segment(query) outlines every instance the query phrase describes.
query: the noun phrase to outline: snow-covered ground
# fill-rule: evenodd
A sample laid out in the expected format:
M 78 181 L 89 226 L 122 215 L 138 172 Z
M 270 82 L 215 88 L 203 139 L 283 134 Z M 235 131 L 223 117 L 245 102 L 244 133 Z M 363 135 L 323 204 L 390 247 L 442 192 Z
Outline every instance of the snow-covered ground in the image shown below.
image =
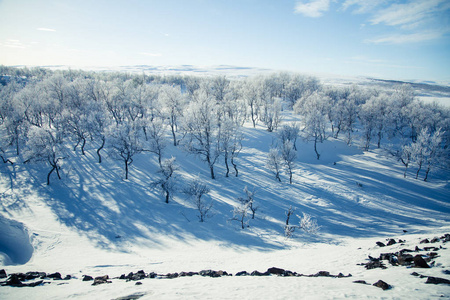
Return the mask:
M 157 169 L 156 157 L 148 153 L 138 155 L 131 166 L 128 180 L 124 180 L 122 164 L 106 156 L 102 165 L 96 162 L 95 149 L 88 147 L 86 157 L 75 151 L 64 162 L 60 182 L 54 177 L 50 186 L 46 185 L 47 168 L 42 164 L 1 164 L 0 253 L 0 269 L 4 268 L 7 273 L 35 271 L 54 272 L 73 276 L 69 281 L 56 281 L 35 287 L 0 287 L 0 299 L 111 299 L 143 292 L 143 299 L 205 298 L 234 299 L 307 299 L 362 298 L 385 299 L 450 297 L 450 285 L 425 284 L 426 279 L 409 275 L 415 271 L 424 275 L 450 279 L 443 271 L 450 271 L 450 244 L 439 242 L 431 245 L 441 246 L 433 268 L 423 269 L 387 265 L 387 269 L 367 270 L 358 263 L 367 263 L 369 255 L 376 258 L 382 253 L 422 247 L 421 240 L 450 233 L 450 191 L 448 171 L 433 171 L 428 182 L 414 179 L 412 172 L 404 179 L 402 165 L 383 149 L 362 152 L 357 143 L 350 147 L 340 140 L 329 139 L 318 146 L 322 159 L 316 160 L 312 143 L 297 141 L 298 157 L 292 186 L 284 175 L 280 184 L 266 167 L 266 156 L 276 137 L 259 126 L 254 128 L 246 124 L 243 149 L 238 158 L 239 177 L 226 177 L 222 160 L 216 164 L 217 180 L 210 180 L 207 164 L 171 145 L 163 156 L 174 156 L 180 168 L 177 181 L 180 188 L 196 175 L 209 185 L 211 192 L 205 199 L 213 202 L 212 215 L 203 223 L 198 222 L 196 209 L 180 191 L 169 204 L 150 185 Z M 132 281 L 112 279 L 112 283 L 95 286 L 81 280 L 83 275 L 116 277 L 140 270 L 162 274 L 185 271 L 222 270 L 232 273 L 257 270 L 263 272 L 272 266 L 308 275 L 322 271 L 353 276 L 344 278 L 318 277 L 229 277 L 213 278 L 197 276 L 172 279 L 144 279 L 139 287 Z M 297 208 L 296 214 L 309 213 L 322 228 L 316 236 L 297 231 L 291 240 L 284 237 L 285 213 L 290 206 Z M 249 221 L 249 228 L 241 229 L 239 223 L 231 220 L 233 207 L 244 194 L 244 186 L 255 189 L 256 218 Z M 354 280 L 364 280 L 371 285 L 381 279 L 394 287 L 386 291 L 370 285 L 356 284 Z M 402 239 L 405 243 L 381 248 L 376 245 L 377 240 L 386 243 L 387 238 Z M 285 120 L 292 120 L 292 116 L 286 115 Z M 295 216 L 291 224 L 299 221 Z

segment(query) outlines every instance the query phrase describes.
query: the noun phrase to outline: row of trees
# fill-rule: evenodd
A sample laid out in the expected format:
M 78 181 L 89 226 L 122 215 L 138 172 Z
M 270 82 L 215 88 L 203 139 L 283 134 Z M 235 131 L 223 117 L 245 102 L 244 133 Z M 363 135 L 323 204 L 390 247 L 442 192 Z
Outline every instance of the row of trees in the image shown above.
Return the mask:
M 126 179 L 134 157 L 143 152 L 150 152 L 156 155 L 161 174 L 167 174 L 167 163 L 163 164 L 165 151 L 169 143 L 181 148 L 205 161 L 212 179 L 216 177 L 214 166 L 221 160 L 226 168 L 226 176 L 233 172 L 238 177 L 237 157 L 242 148 L 242 126 L 247 121 L 254 126 L 261 123 L 269 132 L 278 131 L 279 145 L 270 151 L 268 164 L 279 181 L 280 170 L 285 170 L 292 183 L 292 173 L 297 156 L 296 139 L 300 137 L 313 142 L 316 155 L 320 160 L 319 144 L 329 138 L 344 138 L 349 145 L 359 136 L 366 151 L 373 145 L 381 147 L 382 143 L 396 145 L 392 150 L 406 166 L 418 165 L 418 175 L 423 164 L 427 165 L 425 179 L 433 166 L 448 163 L 450 115 L 448 109 L 435 104 L 426 104 L 416 99 L 412 89 L 407 86 L 399 86 L 393 90 L 365 89 L 356 86 L 346 87 L 322 86 L 317 79 L 285 73 L 234 80 L 223 77 L 206 77 L 180 76 L 164 77 L 118 73 L 98 73 L 78 71 L 53 72 L 45 69 L 15 69 L 1 66 L 0 127 L 2 139 L 0 153 L 4 162 L 12 162 L 12 150 L 17 157 L 23 155 L 25 162 L 44 161 L 49 165 L 47 184 L 53 171 L 59 176 L 62 160 L 68 156 L 67 145 L 84 155 L 87 144 L 96 149 L 98 163 L 102 162 L 103 154 L 122 161 Z M 430 141 L 438 132 L 437 150 L 422 151 L 423 155 L 409 153 L 424 141 Z M 282 109 L 293 109 L 300 117 L 300 123 L 282 125 Z

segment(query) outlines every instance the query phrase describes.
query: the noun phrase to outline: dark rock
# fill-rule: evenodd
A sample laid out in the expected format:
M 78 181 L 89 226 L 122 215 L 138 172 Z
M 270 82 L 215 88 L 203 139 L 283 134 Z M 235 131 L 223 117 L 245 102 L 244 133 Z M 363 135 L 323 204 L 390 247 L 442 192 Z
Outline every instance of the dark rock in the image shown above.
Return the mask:
M 415 248 L 415 252 L 417 252 L 421 251 L 421 250 L 417 245 Z
M 3 269 L 1 269 L 0 272 L 0 279 L 8 277 L 7 276 L 7 274 L 5 270 Z
M 393 255 L 394 257 L 394 254 L 392 253 L 381 253 L 379 259 L 380 260 L 390 260 Z
M 126 279 L 126 278 L 125 274 L 123 274 L 118 278 L 122 280 Z
M 62 280 L 70 280 L 72 278 L 71 275 L 66 275 L 64 279 Z
M 404 255 L 399 255 L 397 256 L 398 264 L 403 266 L 407 266 L 412 264 L 414 257 L 412 255 L 408 254 L 402 254 Z
M 387 242 L 387 246 L 390 246 L 396 244 L 396 241 L 393 239 L 389 239 L 388 244 Z
M 222 276 L 224 271 L 205 270 L 203 270 L 199 272 L 199 275 L 206 277 L 220 277 Z
M 429 276 L 427 279 L 426 284 L 450 284 L 450 280 L 442 278 L 437 277 L 433 277 Z
M 26 284 L 24 284 L 24 286 L 33 287 L 43 284 L 43 280 L 40 280 L 38 281 Z
M 267 272 L 263 273 L 260 272 L 256 270 L 254 271 L 249 275 L 254 276 L 267 276 L 271 274 Z
M 158 277 L 157 276 L 157 274 L 153 272 L 152 272 L 148 274 L 148 277 L 153 279 L 154 278 Z
M 94 280 L 94 278 L 88 275 L 83 275 L 83 277 L 82 281 L 90 281 Z
M 373 260 L 375 261 L 371 261 L 365 264 L 363 264 L 367 270 L 378 268 L 386 269 L 386 267 L 382 262 L 378 260 Z
M 447 242 L 450 241 L 450 234 L 446 234 L 440 238 L 443 242 Z
M 440 241 L 441 240 L 437 237 L 435 237 L 429 242 L 431 243 L 435 243 Z
M 28 280 L 32 280 L 38 278 L 42 277 L 40 276 L 42 275 L 38 272 L 27 272 L 26 274 L 26 278 L 24 279 Z
M 179 274 L 175 272 L 176 273 L 169 273 L 164 276 L 169 279 L 173 279 L 179 277 Z
M 94 286 L 106 283 L 111 283 L 111 281 L 108 281 L 109 277 L 108 275 L 103 275 L 105 276 L 99 276 L 95 278 L 93 283 L 92 285 Z
M 47 275 L 48 278 L 53 278 L 55 280 L 62 280 L 62 277 L 60 273 L 58 272 L 50 274 Z
M 380 247 L 385 247 L 386 245 L 384 243 L 377 241 L 376 244 Z
M 284 275 L 285 271 L 285 270 L 280 268 L 274 267 L 267 269 L 267 271 L 268 273 L 276 275 Z
M 139 281 L 134 284 L 136 285 L 142 285 L 142 282 Z
M 450 275 L 450 270 L 443 270 L 442 272 L 447 275 Z
M 438 257 L 438 253 L 436 252 L 431 252 L 427 254 L 431 259 Z
M 286 270 L 283 275 L 286 276 L 297 276 L 297 273 L 295 272 L 291 272 L 293 271 Z
M 430 268 L 430 267 L 422 257 L 421 255 L 416 255 L 416 257 L 415 255 L 413 259 L 415 266 L 415 267 L 422 268 Z
M 218 273 L 217 274 L 221 276 L 229 276 L 229 275 L 226 271 L 220 270 L 216 272 Z
M 420 276 L 421 275 L 416 272 L 412 272 L 410 275 L 418 277 L 416 276 Z
M 17 279 L 21 281 L 25 281 L 27 276 L 25 275 L 27 274 L 21 273 L 14 273 L 9 275 L 11 276 L 9 277 L 13 276 L 17 278 Z
M 320 271 L 312 276 L 316 277 L 331 277 L 330 273 L 327 271 Z
M 433 246 L 434 247 L 424 247 L 424 251 L 439 251 L 439 248 L 437 248 Z
M 5 284 L 5 285 L 12 286 L 20 287 L 23 286 L 22 280 L 20 280 L 20 275 L 18 274 L 10 274 L 9 278 L 8 279 Z
M 239 272 L 238 272 L 234 275 L 237 276 L 246 276 L 250 274 L 246 271 L 241 271 Z
M 368 283 L 364 280 L 355 280 L 357 281 L 353 281 L 353 283 L 366 284 Z
M 384 290 L 390 289 L 391 287 L 390 285 L 385 282 L 381 280 L 378 281 L 372 285 L 378 287 Z
M 425 240 L 420 241 L 420 244 L 429 243 L 431 242 L 427 239 L 423 239 Z

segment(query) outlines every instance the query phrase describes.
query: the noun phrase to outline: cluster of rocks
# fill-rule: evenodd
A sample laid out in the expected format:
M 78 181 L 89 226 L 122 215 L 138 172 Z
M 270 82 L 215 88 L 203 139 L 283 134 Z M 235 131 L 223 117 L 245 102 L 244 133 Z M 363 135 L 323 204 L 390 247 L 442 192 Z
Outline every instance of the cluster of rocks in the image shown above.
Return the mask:
M 32 287 L 40 285 L 46 283 L 50 283 L 44 281 L 45 279 L 62 280 L 69 280 L 72 278 L 71 275 L 67 275 L 63 278 L 59 272 L 53 273 L 48 274 L 44 272 L 36 272 L 36 271 L 24 273 L 14 273 L 7 275 L 6 271 L 3 268 L 0 272 L 0 279 L 8 278 L 6 281 L 0 282 L 0 286 L 28 287 Z M 30 281 L 35 280 L 30 283 L 23 283 L 26 281 Z M 35 281 L 39 278 L 40 280 Z
M 439 247 L 435 246 L 426 246 L 421 249 L 418 245 L 413 250 L 409 249 L 405 249 L 395 252 L 391 252 L 381 253 L 379 257 L 376 258 L 369 256 L 369 261 L 366 263 L 357 264 L 363 266 L 368 270 L 377 268 L 386 269 L 387 267 L 384 262 L 386 261 L 393 266 L 403 266 L 417 268 L 432 268 L 435 264 L 434 258 L 439 257 L 438 252 L 440 249 L 444 249 L 441 244 Z M 450 284 L 450 280 L 442 278 L 421 275 L 415 272 L 410 275 L 422 277 L 423 278 L 427 277 L 427 281 L 424 283 L 431 284 Z M 419 244 L 431 244 L 440 242 L 445 243 L 450 241 L 450 234 L 446 234 L 441 237 L 435 237 L 431 239 L 422 239 Z M 393 239 L 389 239 L 386 244 L 379 241 L 375 244 L 380 247 L 388 247 L 397 244 L 402 244 L 406 241 L 400 240 L 398 242 Z M 380 280 L 373 285 L 377 286 L 383 289 L 391 289 L 390 285 Z M 368 284 L 365 281 L 353 281 L 356 283 Z M 425 254 L 421 254 L 417 252 L 428 252 Z M 450 273 L 449 271 L 443 271 Z
M 25 287 L 26 286 L 32 287 L 51 282 L 45 282 L 44 279 L 63 280 L 69 280 L 73 278 L 68 274 L 64 279 L 59 272 L 50 274 L 42 272 L 15 273 L 7 275 L 5 270 L 0 270 L 0 278 L 7 278 L 5 282 L 0 282 L 0 285 L 5 286 Z M 142 270 L 135 272 L 136 273 L 131 272 L 126 275 L 124 274 L 118 277 L 112 278 L 114 279 L 130 281 L 136 281 L 137 286 L 143 283 L 139 281 L 148 278 L 172 279 L 182 277 L 195 276 L 210 277 L 214 278 L 234 275 L 222 270 L 203 270 L 199 272 L 186 272 L 174 273 L 158 274 L 154 272 L 146 273 Z M 273 267 L 264 272 L 261 272 L 256 270 L 250 273 L 246 271 L 237 272 L 234 276 L 268 276 L 273 275 L 287 277 L 325 277 L 340 278 L 351 277 L 351 274 L 345 275 L 341 273 L 334 275 L 327 271 L 321 271 L 315 274 L 307 275 L 301 274 L 280 268 Z M 82 275 L 82 281 L 92 281 L 94 286 L 107 283 L 112 283 L 111 278 L 107 275 L 95 277 L 87 275 Z M 41 280 L 28 283 L 24 283 L 25 281 L 34 280 L 37 278 L 41 279 Z
M 387 290 L 392 288 L 392 286 L 381 280 L 378 280 L 376 283 L 372 284 L 372 285 L 380 288 L 384 290 Z M 370 285 L 370 284 L 363 280 L 356 280 L 358 281 L 353 281 L 353 283 L 356 283 Z

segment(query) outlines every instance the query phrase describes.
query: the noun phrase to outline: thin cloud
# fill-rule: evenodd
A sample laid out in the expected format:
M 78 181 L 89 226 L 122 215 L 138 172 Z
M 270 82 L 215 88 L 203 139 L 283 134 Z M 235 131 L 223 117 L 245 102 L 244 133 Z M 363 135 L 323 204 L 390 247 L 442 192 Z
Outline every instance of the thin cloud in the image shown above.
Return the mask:
M 441 38 L 444 34 L 441 32 L 417 32 L 419 33 L 403 34 L 398 34 L 381 37 L 373 39 L 369 39 L 365 40 L 366 43 L 375 44 L 399 44 L 416 43 L 433 40 Z
M 47 28 L 36 28 L 36 30 L 40 31 L 55 32 L 57 31 L 55 29 Z
M 448 0 L 433 0 L 425 1 L 422 0 L 418 1 L 412 1 L 402 4 L 394 4 L 377 12 L 377 14 L 371 19 L 371 23 L 375 25 L 379 24 L 383 24 L 391 26 L 399 26 L 404 29 L 410 29 L 415 28 L 419 25 L 433 18 L 435 14 L 450 9 L 450 6 Z
M 19 40 L 9 39 L 8 40 L 7 39 L 3 45 L 6 47 L 11 48 L 23 49 L 26 48 L 26 45 L 25 45 L 21 42 Z
M 314 0 L 306 2 L 302 1 L 297 3 L 294 9 L 295 13 L 301 14 L 308 17 L 321 17 L 325 12 L 329 10 L 330 2 L 330 0 Z

